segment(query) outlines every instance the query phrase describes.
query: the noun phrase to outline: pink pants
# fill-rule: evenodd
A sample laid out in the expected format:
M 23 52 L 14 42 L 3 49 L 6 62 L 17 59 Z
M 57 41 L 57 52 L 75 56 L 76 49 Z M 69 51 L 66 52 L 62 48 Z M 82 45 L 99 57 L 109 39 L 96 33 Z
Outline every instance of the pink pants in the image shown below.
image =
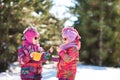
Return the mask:
M 34 79 L 28 78 L 22 78 L 22 80 L 41 80 L 41 78 Z
M 64 78 L 59 78 L 59 80 L 68 80 L 70 79 Z

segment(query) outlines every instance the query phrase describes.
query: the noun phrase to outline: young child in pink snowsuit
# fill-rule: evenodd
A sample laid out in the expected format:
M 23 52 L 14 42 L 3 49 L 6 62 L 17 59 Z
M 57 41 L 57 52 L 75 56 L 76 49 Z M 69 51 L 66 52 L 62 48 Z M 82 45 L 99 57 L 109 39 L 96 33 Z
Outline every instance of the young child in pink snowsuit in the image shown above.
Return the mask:
M 27 27 L 23 33 L 23 38 L 22 45 L 18 50 L 18 60 L 20 64 L 21 68 L 21 80 L 41 80 L 42 76 L 41 77 L 42 69 L 42 62 L 47 60 L 48 59 L 49 59 L 50 54 L 50 50 L 46 52 L 44 51 L 42 47 L 40 47 L 39 42 L 39 36 L 40 38 L 38 31 L 37 32 L 36 28 L 32 27 L 28 27 L 28 29 Z M 36 53 L 37 55 L 35 58 Z
M 57 75 L 58 79 L 61 80 L 75 80 L 76 71 L 77 65 L 78 60 L 79 62 L 79 52 L 81 45 L 80 41 L 78 40 L 81 38 L 78 33 L 76 29 L 75 31 L 75 29 L 71 27 L 66 27 L 68 28 L 63 28 L 62 33 L 62 38 L 63 44 L 58 47 L 57 46 L 57 51 L 59 56 L 59 60 L 57 66 L 57 71 L 58 69 Z

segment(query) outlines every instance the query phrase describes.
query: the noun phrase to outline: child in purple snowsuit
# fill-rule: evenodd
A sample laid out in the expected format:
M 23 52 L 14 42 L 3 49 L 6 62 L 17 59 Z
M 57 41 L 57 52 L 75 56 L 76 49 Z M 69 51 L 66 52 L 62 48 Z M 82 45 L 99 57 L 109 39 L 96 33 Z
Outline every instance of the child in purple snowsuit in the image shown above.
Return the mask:
M 75 80 L 76 73 L 77 69 L 77 64 L 79 60 L 79 51 L 81 47 L 81 43 L 79 39 L 81 39 L 80 35 L 78 34 L 77 30 L 71 27 L 66 27 L 62 29 L 62 39 L 63 43 L 59 46 L 56 48 L 59 56 L 57 67 L 57 74 L 58 80 Z
M 44 51 L 42 47 L 40 47 L 39 42 L 39 34 L 37 30 L 35 29 L 37 28 L 32 27 L 28 27 L 28 29 L 27 27 L 23 33 L 23 38 L 22 45 L 18 50 L 18 60 L 20 64 L 21 68 L 21 75 L 20 73 L 21 77 L 21 80 L 41 80 L 42 76 L 41 77 L 42 69 L 42 62 L 48 60 L 50 55 L 51 50 L 50 50 L 46 52 Z M 37 60 L 34 59 L 34 53 L 36 53 L 40 55 L 36 57 L 40 58 Z

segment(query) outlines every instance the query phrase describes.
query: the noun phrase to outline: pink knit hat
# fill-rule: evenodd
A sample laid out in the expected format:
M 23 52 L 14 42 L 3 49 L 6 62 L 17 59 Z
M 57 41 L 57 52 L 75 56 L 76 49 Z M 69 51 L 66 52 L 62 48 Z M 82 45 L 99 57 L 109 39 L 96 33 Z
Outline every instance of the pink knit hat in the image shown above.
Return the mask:
M 36 28 L 34 27 L 29 27 L 25 29 L 23 33 L 23 40 L 25 40 L 29 43 L 33 43 L 33 41 L 32 41 L 35 36 L 39 36 L 39 34 Z
M 78 33 L 77 30 L 72 27 L 65 27 L 67 28 L 63 28 L 62 31 L 62 37 L 66 37 L 69 41 L 69 42 L 73 42 L 74 41 L 77 39 L 81 39 L 81 38 Z

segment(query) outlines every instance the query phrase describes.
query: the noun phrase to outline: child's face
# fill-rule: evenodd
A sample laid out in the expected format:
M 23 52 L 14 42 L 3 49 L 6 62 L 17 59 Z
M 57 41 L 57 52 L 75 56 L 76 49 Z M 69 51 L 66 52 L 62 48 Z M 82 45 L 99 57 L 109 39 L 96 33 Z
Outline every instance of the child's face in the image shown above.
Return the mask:
M 64 44 L 68 44 L 69 42 L 68 38 L 64 37 L 63 36 L 62 40 Z
M 39 36 L 35 36 L 33 39 L 33 44 L 39 44 Z

